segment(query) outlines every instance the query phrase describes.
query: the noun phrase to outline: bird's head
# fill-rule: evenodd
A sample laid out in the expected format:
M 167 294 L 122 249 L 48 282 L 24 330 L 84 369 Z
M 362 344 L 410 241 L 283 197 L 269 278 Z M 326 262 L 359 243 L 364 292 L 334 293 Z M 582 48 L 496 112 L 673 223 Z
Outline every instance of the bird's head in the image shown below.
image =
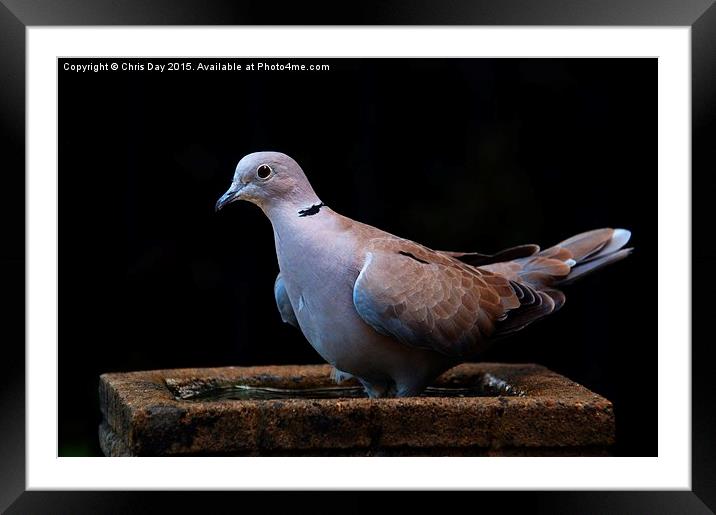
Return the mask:
M 236 167 L 231 186 L 216 203 L 216 211 L 237 200 L 245 200 L 256 204 L 266 212 L 272 207 L 278 205 L 290 207 L 294 205 L 298 207 L 317 201 L 317 197 L 301 168 L 296 161 L 283 153 L 266 151 L 248 154 L 240 160 Z

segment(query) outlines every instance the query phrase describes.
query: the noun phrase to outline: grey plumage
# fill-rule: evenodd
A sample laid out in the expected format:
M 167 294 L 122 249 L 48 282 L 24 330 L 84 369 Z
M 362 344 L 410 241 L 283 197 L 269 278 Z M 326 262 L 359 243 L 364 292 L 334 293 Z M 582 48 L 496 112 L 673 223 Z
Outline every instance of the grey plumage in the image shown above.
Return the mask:
M 287 323 L 299 329 L 299 325 L 289 299 L 281 274 L 279 272 L 274 284 L 274 294 L 277 306 L 283 322 Z
M 435 377 L 459 362 L 472 358 L 496 338 L 510 334 L 559 309 L 566 299 L 558 287 L 626 256 L 631 249 L 622 249 L 631 235 L 624 229 L 600 229 L 577 235 L 543 251 L 536 245 L 520 245 L 494 254 L 437 251 L 342 216 L 320 201 L 298 164 L 288 156 L 274 152 L 258 152 L 245 157 L 238 163 L 231 187 L 217 202 L 217 210 L 236 200 L 247 200 L 259 206 L 272 223 L 280 272 L 273 287 L 281 320 L 300 328 L 313 347 L 336 369 L 336 380 L 356 376 L 371 397 L 391 395 L 404 396 L 419 394 Z

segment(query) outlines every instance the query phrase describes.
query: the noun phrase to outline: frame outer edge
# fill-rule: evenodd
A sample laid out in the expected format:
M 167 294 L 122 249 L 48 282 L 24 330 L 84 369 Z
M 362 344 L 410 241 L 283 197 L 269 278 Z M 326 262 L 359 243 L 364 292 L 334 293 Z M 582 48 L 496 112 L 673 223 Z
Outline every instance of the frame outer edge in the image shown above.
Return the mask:
M 626 515 L 640 514 L 661 515 L 707 515 L 711 513 L 693 493 L 684 491 L 597 492 L 593 491 L 543 492 L 520 491 L 510 492 L 438 492 L 434 491 L 392 492 L 319 492 L 295 491 L 291 492 L 212 492 L 210 502 L 206 492 L 146 492 L 88 491 L 82 492 L 52 491 L 48 492 L 27 492 L 8 510 L 7 515 L 43 514 L 92 515 L 103 513 L 166 513 L 181 514 L 207 513 L 207 506 L 238 506 L 258 504 L 269 513 L 288 511 L 292 512 L 315 511 L 317 506 L 338 505 L 352 513 L 373 513 L 377 507 L 397 502 L 409 513 L 415 508 L 420 512 L 439 513 L 445 511 L 445 506 L 471 506 L 483 511 L 495 511 L 501 514 L 531 513 L 535 514 Z M 217 510 L 222 513 L 230 510 Z
M 0 4 L 0 62 L 3 72 L 0 81 L 2 96 L 0 104 L 2 134 L 6 148 L 4 169 L 16 171 L 15 178 L 8 173 L 6 187 L 13 186 L 24 200 L 25 58 L 25 24 L 76 25 L 137 23 L 146 24 L 169 4 L 160 0 L 137 12 L 138 3 L 132 3 L 124 13 L 112 13 L 109 2 L 103 1 L 89 14 L 90 1 L 80 5 L 59 0 L 53 4 L 36 0 L 3 0 Z M 645 14 L 635 17 L 625 5 L 621 13 L 595 16 L 591 24 L 687 24 L 692 19 L 692 49 L 693 171 L 700 171 L 699 184 L 713 170 L 715 130 L 712 122 L 714 102 L 713 80 L 716 63 L 716 9 L 711 1 L 692 0 L 685 6 L 671 3 L 671 10 L 653 5 L 630 6 Z M 0 422 L 4 438 L 0 442 L 0 486 L 0 510 L 4 508 L 24 490 L 25 467 L 24 454 L 24 380 L 24 344 L 18 353 L 16 347 L 5 346 L 4 367 L 7 371 L 7 386 L 0 391 L 0 408 L 4 414 L 19 413 L 20 417 L 5 416 Z M 711 435 L 716 434 L 716 416 L 712 407 L 714 387 L 710 380 L 709 360 L 700 359 L 705 348 L 694 345 L 693 442 L 693 489 L 703 502 L 713 508 L 716 502 L 716 446 Z M 537 15 L 533 9 L 526 9 L 523 15 L 511 13 L 509 8 L 494 15 L 486 14 L 483 24 L 503 24 L 509 21 L 516 24 L 539 24 L 552 20 L 553 24 L 579 23 L 582 17 L 574 7 L 566 17 Z M 0 256 L 2 280 L 13 287 L 24 277 L 24 234 L 22 244 L 3 246 Z M 196 14 L 196 2 L 182 1 L 183 9 L 176 9 L 159 24 L 194 23 L 210 23 L 206 16 L 188 20 Z M 694 245 L 694 273 L 716 263 L 716 254 Z M 256 23 L 248 18 L 262 18 L 261 14 L 241 19 L 243 14 L 252 12 L 244 8 L 240 14 L 237 9 L 229 9 L 231 15 L 218 23 Z M 403 22 L 419 24 L 430 14 L 417 8 L 411 15 L 406 11 Z M 6 320 L 20 321 L 25 308 L 14 299 L 15 307 Z M 226 11 L 228 2 L 215 1 L 208 8 L 214 7 L 214 13 Z M 462 18 L 464 24 L 475 23 L 480 16 L 472 9 L 470 14 Z M 464 3 L 458 1 L 446 11 L 455 8 L 453 18 L 466 14 L 458 7 Z M 381 11 L 377 9 L 366 17 L 362 11 L 363 22 L 374 21 Z M 450 23 L 450 17 L 442 14 L 431 23 Z M 400 23 L 386 12 L 384 16 L 388 23 Z M 703 284 L 694 291 L 708 291 L 707 285 Z M 22 249 L 19 254 L 12 255 L 12 248 Z M 695 211 L 693 221 L 697 224 L 699 211 Z M 333 19 L 332 23 L 341 23 L 341 19 Z M 5 6 L 10 3 L 12 12 Z
M 716 167 L 716 123 L 714 113 L 716 109 L 716 2 L 692 26 L 692 254 L 692 278 L 697 276 L 698 280 L 692 282 L 692 490 L 712 511 L 716 512 L 716 420 L 714 401 L 716 394 L 713 378 L 713 342 L 706 338 L 713 301 L 707 301 L 716 284 L 712 271 L 716 265 L 716 245 L 710 235 L 713 230 L 713 212 L 711 203 L 716 186 L 714 171 Z
M 112 0 L 0 0 L 26 25 L 251 25 L 526 25 L 610 25 L 633 26 L 658 25 L 691 25 L 709 6 L 713 0 L 542 0 L 442 0 L 402 0 L 353 2 L 348 9 L 340 2 L 328 0 L 313 0 L 309 2 L 294 2 L 282 0 L 126 0 L 119 2 Z
M 24 331 L 25 291 L 24 210 L 25 186 L 25 25 L 5 6 L 0 4 L 0 143 L 2 150 L 2 170 L 4 201 L 0 203 L 0 232 L 4 236 L 0 247 L 0 292 L 3 302 L 2 318 L 3 322 L 2 355 L 0 359 L 0 369 L 4 380 L 0 389 L 0 501 L 0 512 L 25 490 L 25 352 Z

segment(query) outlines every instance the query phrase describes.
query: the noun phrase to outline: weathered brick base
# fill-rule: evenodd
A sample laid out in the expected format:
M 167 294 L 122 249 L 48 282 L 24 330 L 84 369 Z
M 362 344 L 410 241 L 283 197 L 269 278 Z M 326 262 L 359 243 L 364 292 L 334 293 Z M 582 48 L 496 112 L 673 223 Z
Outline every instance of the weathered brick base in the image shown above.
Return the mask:
M 398 399 L 371 399 L 363 398 L 189 401 L 179 398 L 205 388 L 233 384 L 301 389 L 332 386 L 328 366 L 227 367 L 223 368 L 168 370 L 105 374 L 100 377 L 100 400 L 103 419 L 99 432 L 102 449 L 106 456 L 187 456 L 191 455 L 366 456 L 449 455 L 492 456 L 566 456 L 607 455 L 614 440 L 614 417 L 611 402 L 542 366 L 483 363 L 461 365 L 446 373 L 436 382 L 436 386 L 456 386 L 476 383 L 487 374 L 506 382 L 520 396 L 470 397 L 422 397 Z

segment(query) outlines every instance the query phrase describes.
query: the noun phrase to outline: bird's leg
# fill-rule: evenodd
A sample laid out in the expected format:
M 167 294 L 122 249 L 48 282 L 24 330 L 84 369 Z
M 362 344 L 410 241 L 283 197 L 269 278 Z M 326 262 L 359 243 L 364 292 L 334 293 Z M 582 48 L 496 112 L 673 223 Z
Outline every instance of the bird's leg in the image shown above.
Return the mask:
M 359 378 L 359 380 L 366 392 L 370 398 L 382 398 L 388 396 L 389 392 L 389 385 L 384 383 L 370 383 L 364 380 Z
M 330 376 L 337 384 L 341 384 L 341 383 L 354 377 L 352 375 L 332 367 L 331 371 Z
M 422 393 L 425 388 L 423 384 L 406 384 L 398 386 L 396 385 L 394 389 L 394 397 L 411 397 L 418 396 Z
M 418 396 L 424 392 L 425 388 L 431 384 L 445 371 L 458 364 L 455 360 L 449 358 L 435 361 L 432 368 L 419 373 L 415 371 L 411 374 L 404 375 L 395 379 L 395 397 L 411 397 Z

